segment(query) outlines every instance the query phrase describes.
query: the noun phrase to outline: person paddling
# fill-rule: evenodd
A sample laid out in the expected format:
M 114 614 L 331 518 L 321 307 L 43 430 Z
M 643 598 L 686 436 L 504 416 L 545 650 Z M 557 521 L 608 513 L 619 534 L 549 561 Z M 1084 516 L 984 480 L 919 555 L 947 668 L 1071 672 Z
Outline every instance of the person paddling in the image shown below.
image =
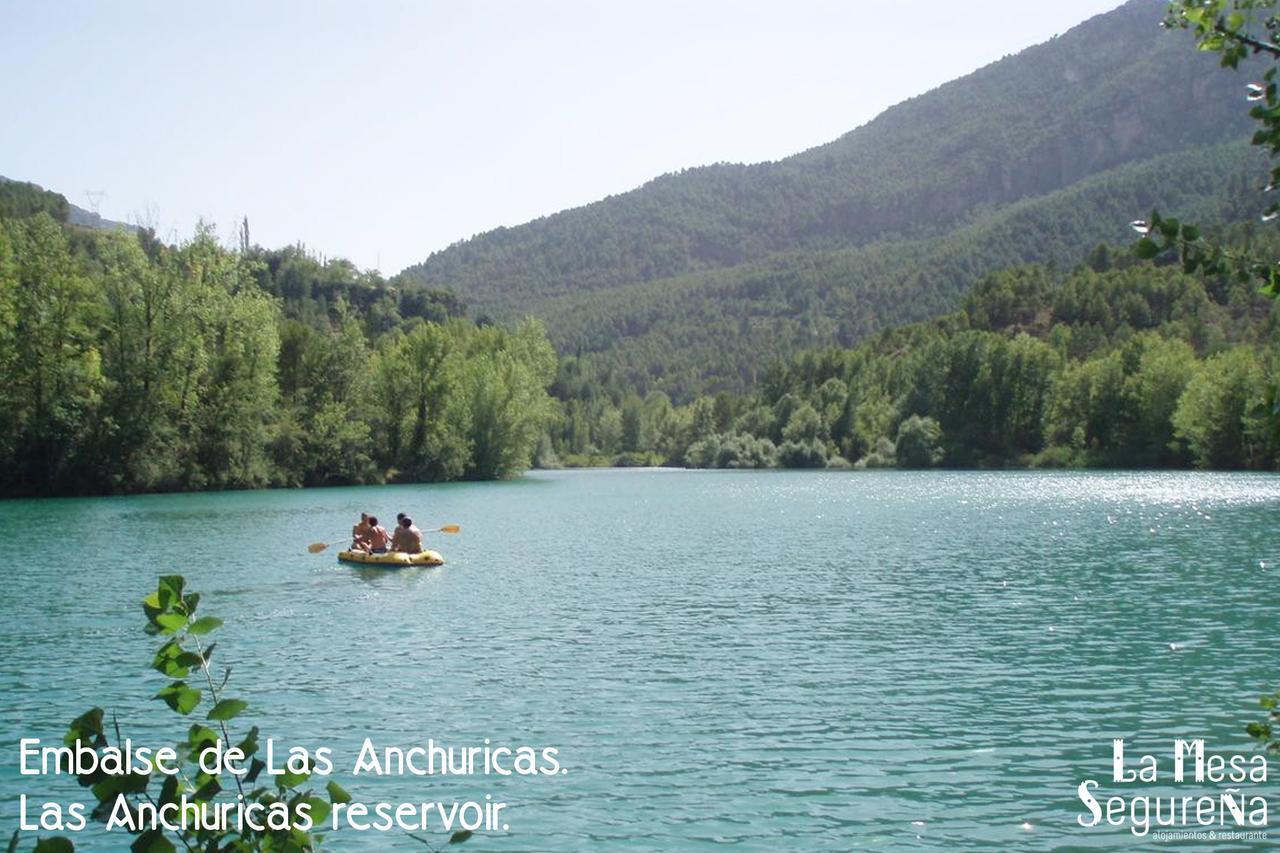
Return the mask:
M 375 554 L 383 554 L 387 552 L 391 537 L 387 530 L 380 525 L 376 517 L 369 517 L 368 521 L 370 526 L 367 542 L 368 542 L 368 552 Z
M 362 512 L 360 516 L 360 522 L 353 526 L 352 533 L 353 538 L 351 550 L 356 551 L 363 551 L 368 550 L 369 544 L 368 540 L 371 529 L 370 520 L 370 516 L 366 513 Z
M 411 518 L 402 514 L 399 517 L 399 523 L 392 537 L 391 544 L 392 550 L 411 554 L 422 553 L 422 533 L 413 523 Z

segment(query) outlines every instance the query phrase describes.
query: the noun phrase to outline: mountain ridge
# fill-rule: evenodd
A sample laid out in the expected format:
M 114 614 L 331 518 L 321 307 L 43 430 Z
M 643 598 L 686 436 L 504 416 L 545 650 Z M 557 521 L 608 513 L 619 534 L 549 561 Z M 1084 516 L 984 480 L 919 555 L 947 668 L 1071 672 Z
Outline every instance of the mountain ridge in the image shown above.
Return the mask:
M 812 345 L 853 346 L 885 328 L 925 320 L 954 310 L 974 283 L 990 272 L 1045 261 L 1068 270 L 1084 261 L 1084 248 L 1127 241 L 1129 219 L 1158 205 L 1167 213 L 1204 222 L 1238 222 L 1252 215 L 1236 193 L 1214 188 L 1239 187 L 1266 159 L 1244 141 L 1177 152 L 1121 166 L 1043 196 L 1028 198 L 961 225 L 942 237 L 878 242 L 859 246 L 776 254 L 734 267 L 706 270 L 596 292 L 556 297 L 540 304 L 553 341 L 561 351 L 591 353 L 602 370 L 618 372 L 624 382 L 640 388 L 665 391 L 678 400 L 721 390 L 740 391 L 753 385 L 759 370 Z M 1175 183 L 1170 174 L 1191 176 Z
M 838 138 L 780 160 L 754 164 L 714 164 L 661 175 L 635 189 L 514 226 L 496 229 L 460 242 L 403 271 L 400 277 L 452 288 L 476 308 L 505 318 L 536 311 L 539 300 L 736 264 L 799 247 L 859 244 L 895 236 L 918 238 L 943 232 L 979 205 L 1001 205 L 1054 190 L 1124 162 L 1244 135 L 1249 123 L 1231 95 L 1240 78 L 1217 72 L 1212 58 L 1195 54 L 1182 39 L 1159 30 L 1157 10 L 1148 2 L 1133 0 L 1116 10 L 1094 17 L 1053 40 L 1033 46 L 894 106 Z

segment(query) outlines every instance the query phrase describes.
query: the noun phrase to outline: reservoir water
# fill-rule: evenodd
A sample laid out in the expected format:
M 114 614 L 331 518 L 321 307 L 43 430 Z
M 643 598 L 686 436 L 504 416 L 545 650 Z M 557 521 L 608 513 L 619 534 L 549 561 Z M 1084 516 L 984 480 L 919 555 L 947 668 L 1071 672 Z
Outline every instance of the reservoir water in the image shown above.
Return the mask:
M 68 801 L 82 796 L 72 780 L 19 777 L 18 738 L 59 739 L 71 719 L 94 704 L 114 709 L 126 734 L 154 745 L 180 740 L 185 725 L 150 697 L 166 680 L 148 668 L 157 641 L 143 634 L 139 602 L 161 573 L 182 573 L 204 596 L 202 611 L 223 617 L 215 661 L 232 669 L 226 693 L 251 702 L 242 719 L 282 743 L 332 747 L 337 778 L 358 801 L 501 800 L 509 832 L 479 833 L 460 850 L 758 850 L 1122 848 L 1137 841 L 1126 828 L 1079 826 L 1081 780 L 1110 784 L 1112 738 L 1168 759 L 1174 737 L 1203 737 L 1213 751 L 1253 750 L 1242 726 L 1261 717 L 1257 697 L 1280 686 L 1276 617 L 1280 612 L 1280 477 L 1183 473 L 1011 473 L 586 471 L 536 473 L 505 483 L 0 502 L 0 534 L 9 547 L 0 599 L 0 828 L 16 828 L 19 794 Z M 556 747 L 566 774 L 550 777 L 351 777 L 350 768 L 365 737 L 385 747 L 436 744 Z M 463 533 L 428 539 L 449 561 L 442 569 L 360 570 L 305 551 L 309 542 L 342 540 L 361 509 L 389 519 L 406 510 L 424 527 L 457 522 Z M 344 831 L 327 839 L 332 849 L 426 849 L 404 834 Z M 77 835 L 83 849 L 124 849 L 126 836 Z M 1243 785 L 1270 796 L 1280 822 L 1277 786 Z M 1190 794 L 1226 787 L 1185 785 Z

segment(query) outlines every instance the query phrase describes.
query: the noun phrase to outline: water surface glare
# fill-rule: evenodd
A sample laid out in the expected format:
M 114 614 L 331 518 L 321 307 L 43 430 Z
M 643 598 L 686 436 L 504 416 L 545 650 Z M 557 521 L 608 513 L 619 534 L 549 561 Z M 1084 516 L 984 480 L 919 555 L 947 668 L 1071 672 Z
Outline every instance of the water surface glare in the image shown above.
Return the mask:
M 0 503 L 0 530 L 11 547 L 0 603 L 0 830 L 16 828 L 19 793 L 76 800 L 74 782 L 23 779 L 16 770 L 21 736 L 60 737 L 70 719 L 96 703 L 117 710 L 126 734 L 155 745 L 178 740 L 184 728 L 150 696 L 165 680 L 147 668 L 156 642 L 142 634 L 139 601 L 160 573 L 181 572 L 205 597 L 201 608 L 224 618 L 216 659 L 232 668 L 230 693 L 251 701 L 245 717 L 282 742 L 333 747 L 338 777 L 358 801 L 502 799 L 510 832 L 478 835 L 463 850 L 885 849 L 1120 848 L 1135 840 L 1123 829 L 1081 830 L 1076 786 L 1085 778 L 1108 780 L 1112 737 L 1163 755 L 1176 737 L 1205 737 L 1212 748 L 1249 750 L 1241 727 L 1259 716 L 1257 697 L 1280 685 L 1275 616 L 1280 610 L 1279 476 L 1185 473 L 1011 473 L 590 471 L 535 473 L 511 482 Z M 348 770 L 365 735 L 385 744 L 557 746 L 568 774 L 550 778 L 352 778 Z M 462 535 L 431 537 L 447 566 L 391 572 L 341 567 L 328 553 L 307 555 L 307 542 L 340 540 L 361 509 L 389 518 L 404 509 L 424 526 L 458 522 Z M 334 849 L 425 849 L 404 835 L 344 832 L 328 839 Z M 87 849 L 122 849 L 125 836 L 78 836 Z M 51 552 L 46 540 L 84 544 Z

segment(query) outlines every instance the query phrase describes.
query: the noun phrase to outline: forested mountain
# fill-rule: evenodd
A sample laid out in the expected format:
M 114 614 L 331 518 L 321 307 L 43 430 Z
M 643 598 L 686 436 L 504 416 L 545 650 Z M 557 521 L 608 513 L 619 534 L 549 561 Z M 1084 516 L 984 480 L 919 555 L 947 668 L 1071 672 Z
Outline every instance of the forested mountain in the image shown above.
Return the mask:
M 1018 202 L 932 239 L 882 241 L 856 248 L 792 251 L 738 266 L 549 300 L 539 305 L 553 339 L 567 352 L 592 352 L 599 368 L 640 389 L 665 391 L 680 402 L 701 393 L 749 388 L 770 361 L 816 345 L 853 345 L 875 331 L 953 311 L 963 294 L 985 273 L 1028 262 L 1047 261 L 1072 266 L 1084 255 L 1084 247 L 1126 241 L 1127 223 L 1135 211 L 1149 211 L 1157 202 L 1201 222 L 1241 220 L 1253 215 L 1247 201 L 1255 193 L 1239 191 L 1265 168 L 1260 154 L 1241 141 L 1171 154 L 1120 167 L 1056 192 Z
M 451 289 L 477 311 L 508 319 L 532 313 L 545 319 L 561 352 L 602 351 L 633 381 L 684 397 L 715 386 L 743 387 L 763 354 L 786 354 L 802 345 L 850 343 L 884 326 L 949 311 L 979 275 L 1014 263 L 1078 255 L 1097 241 L 1123 241 L 1125 224 L 1156 202 L 1183 201 L 1198 216 L 1222 185 L 1208 180 L 1184 190 L 1185 168 L 1169 181 L 1170 157 L 1200 158 L 1220 178 L 1242 179 L 1248 171 L 1245 145 L 1218 147 L 1248 137 L 1249 119 L 1240 107 L 1245 79 L 1189 49 L 1186 37 L 1160 30 L 1161 3 L 1133 0 L 1060 36 L 897 106 L 839 139 L 780 161 L 753 165 L 717 164 L 661 177 L 635 190 L 512 228 L 501 228 L 452 246 L 403 272 L 401 279 Z M 1049 214 L 1070 212 L 1069 222 L 1052 221 Z M 715 359 L 705 348 L 714 335 Z

